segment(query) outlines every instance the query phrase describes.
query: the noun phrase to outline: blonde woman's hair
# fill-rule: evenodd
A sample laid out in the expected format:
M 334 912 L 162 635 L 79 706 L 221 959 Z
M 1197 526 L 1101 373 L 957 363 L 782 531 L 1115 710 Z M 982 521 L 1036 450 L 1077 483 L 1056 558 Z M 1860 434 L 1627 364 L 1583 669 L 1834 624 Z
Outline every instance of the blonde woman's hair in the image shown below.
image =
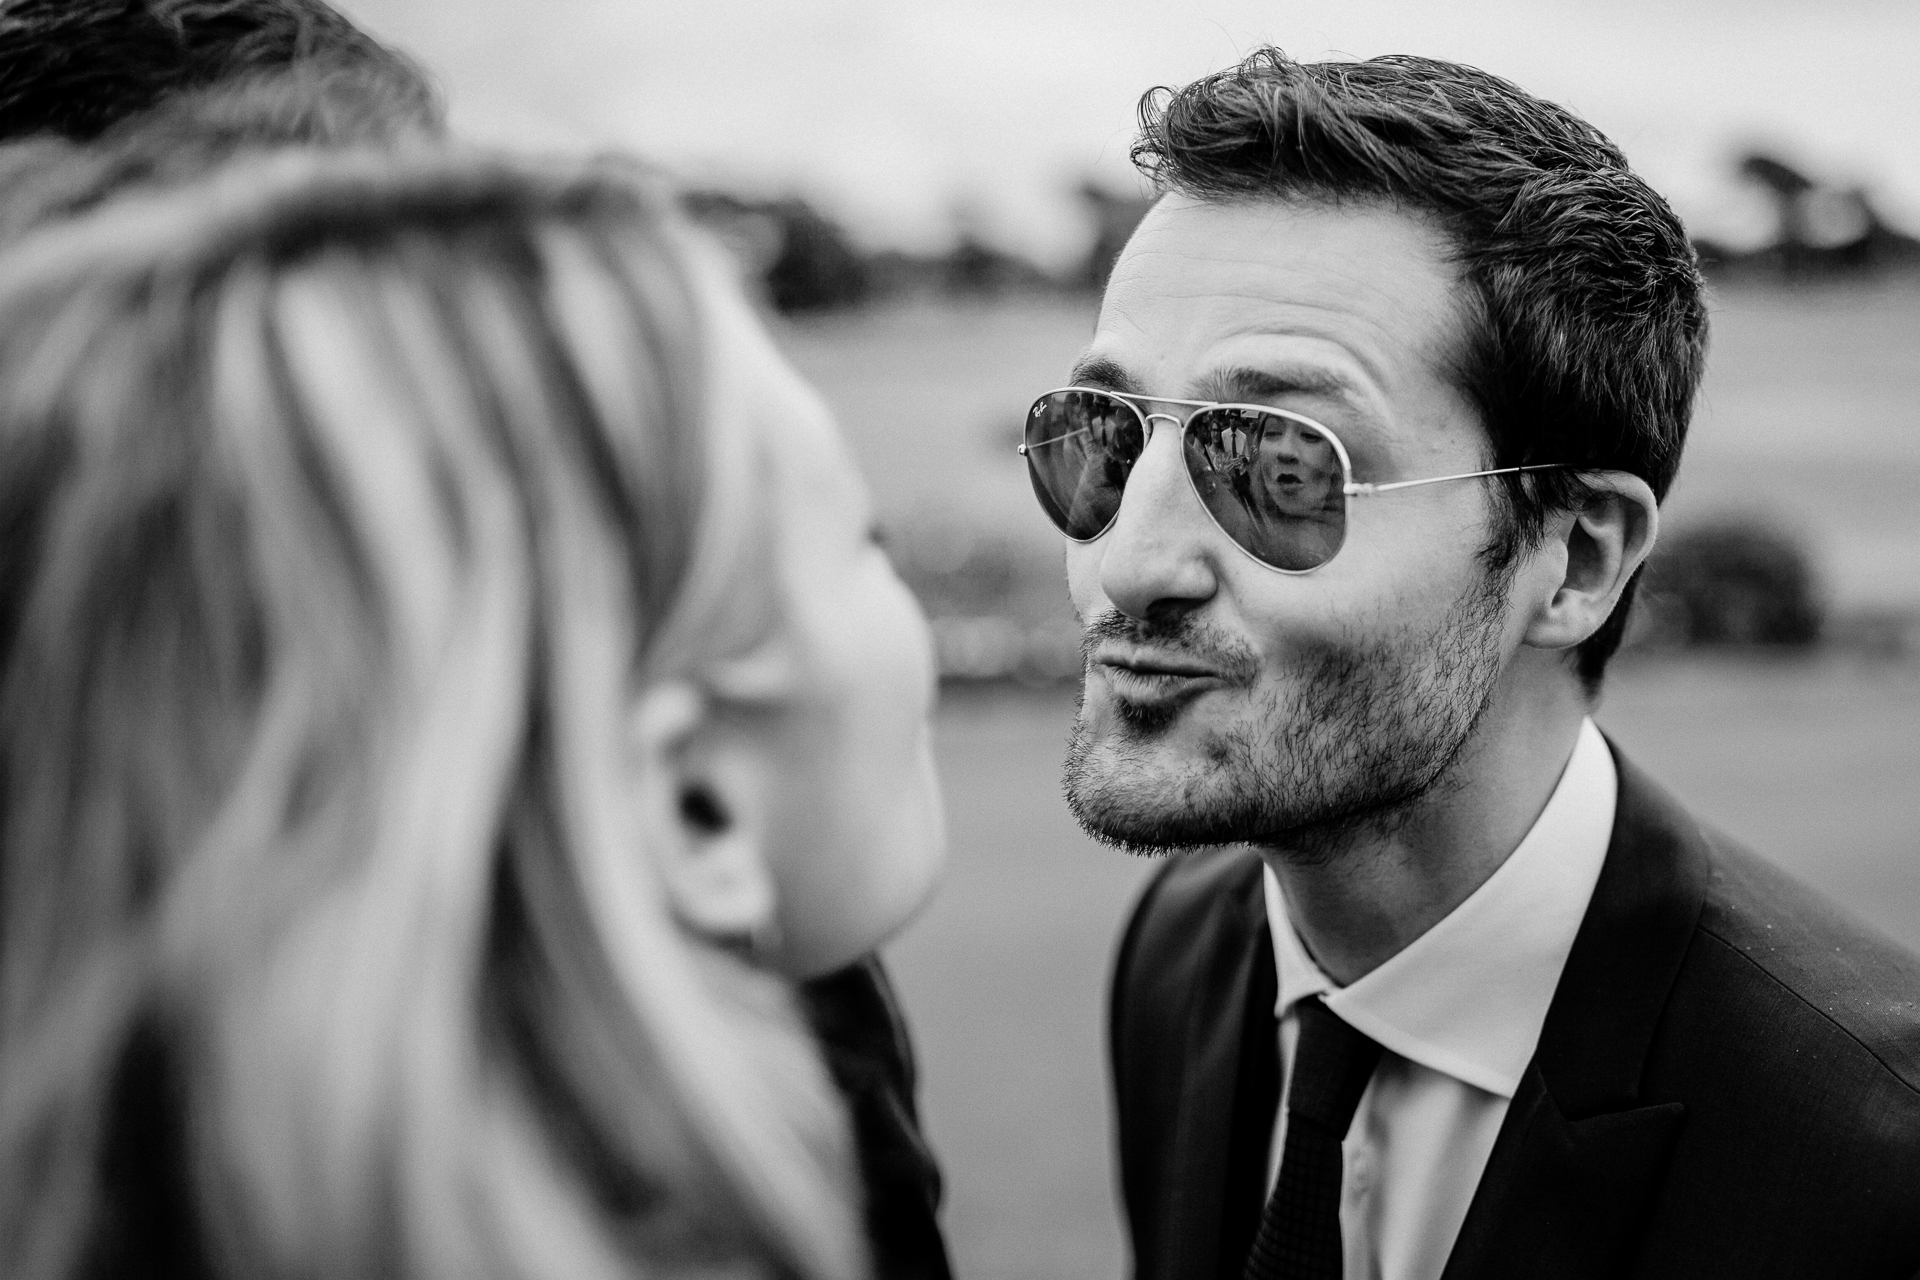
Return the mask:
M 761 645 L 780 625 L 766 564 L 765 464 L 744 425 L 706 419 L 703 313 L 714 287 L 665 199 L 637 174 L 607 166 L 555 168 L 443 152 L 274 154 L 173 194 L 126 200 L 26 239 L 0 261 L 0 745 L 5 802 L 0 899 L 0 1272 L 15 1280 L 113 1270 L 118 1253 L 166 1238 L 224 1276 L 583 1278 L 692 1273 L 857 1277 L 865 1268 L 844 1115 L 783 985 L 676 926 L 639 843 L 620 754 L 634 691 Z

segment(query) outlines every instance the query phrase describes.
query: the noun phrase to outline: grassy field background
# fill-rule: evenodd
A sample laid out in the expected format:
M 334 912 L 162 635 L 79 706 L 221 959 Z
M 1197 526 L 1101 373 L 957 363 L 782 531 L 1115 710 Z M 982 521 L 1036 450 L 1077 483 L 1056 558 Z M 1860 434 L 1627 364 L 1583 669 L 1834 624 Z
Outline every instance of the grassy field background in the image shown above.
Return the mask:
M 922 1054 L 925 1117 L 949 1174 L 948 1229 L 962 1280 L 1090 1280 L 1122 1274 L 1124 1254 L 1112 1188 L 1102 1037 L 1104 985 L 1114 935 L 1149 865 L 1089 844 L 1059 800 L 1058 769 L 1074 701 L 1071 690 L 949 689 L 938 717 L 938 744 L 952 820 L 949 878 L 931 910 L 888 951 Z M 1695 810 L 1909 945 L 1920 949 L 1920 659 L 1821 655 L 1805 659 L 1652 657 L 1623 660 L 1597 718 L 1619 744 Z M 1920 289 L 1910 285 L 1727 294 L 1716 300 L 1714 354 L 1693 441 L 1668 512 L 1670 526 L 1730 510 L 1767 512 L 1805 539 L 1842 610 L 1920 607 Z M 883 518 L 964 540 L 986 529 L 1058 564 L 1061 543 L 1035 509 L 1014 449 L 1020 415 L 1034 394 L 1058 384 L 1091 330 L 1088 302 L 1032 301 L 976 306 L 913 305 L 816 321 L 784 332 L 787 347 L 838 412 L 875 486 Z

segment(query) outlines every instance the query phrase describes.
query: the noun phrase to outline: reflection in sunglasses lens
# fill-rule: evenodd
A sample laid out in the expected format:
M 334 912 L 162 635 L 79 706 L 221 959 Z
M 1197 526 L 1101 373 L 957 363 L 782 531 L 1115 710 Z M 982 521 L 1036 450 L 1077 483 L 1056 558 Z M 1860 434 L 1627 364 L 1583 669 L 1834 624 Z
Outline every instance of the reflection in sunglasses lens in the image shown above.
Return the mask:
M 1342 543 L 1345 530 L 1345 473 L 1333 441 L 1315 424 L 1275 412 L 1253 409 L 1222 408 L 1202 410 L 1190 419 L 1183 440 L 1187 466 L 1202 504 L 1233 541 L 1260 561 L 1274 568 L 1295 572 L 1316 568 L 1330 560 Z
M 1097 392 L 1067 391 L 1041 398 L 1030 410 L 1024 432 L 1030 475 L 1037 498 L 1055 524 L 1070 537 L 1086 541 L 1101 534 L 1117 514 L 1125 482 L 1144 445 L 1144 430 L 1138 413 L 1124 401 Z

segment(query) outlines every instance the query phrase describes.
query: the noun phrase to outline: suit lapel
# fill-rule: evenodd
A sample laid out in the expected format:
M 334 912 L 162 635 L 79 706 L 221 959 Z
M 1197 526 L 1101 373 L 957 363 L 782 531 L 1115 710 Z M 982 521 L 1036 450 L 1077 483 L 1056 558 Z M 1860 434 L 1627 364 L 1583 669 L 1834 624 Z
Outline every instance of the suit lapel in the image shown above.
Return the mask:
M 1265 1202 L 1268 1162 L 1281 1087 L 1277 1020 L 1275 1014 L 1278 986 L 1272 942 L 1264 911 L 1264 895 L 1260 893 L 1245 995 L 1227 1160 L 1223 1174 L 1220 1249 L 1215 1273 L 1223 1280 L 1240 1280 L 1261 1220 Z
M 1201 935 L 1211 942 L 1196 955 L 1185 1024 L 1182 1066 L 1162 1235 L 1174 1274 L 1185 1280 L 1215 1280 L 1216 1274 L 1237 1276 L 1259 1218 L 1266 1153 L 1278 1097 L 1277 1043 L 1272 1031 L 1276 983 L 1257 858 L 1249 857 L 1247 871 L 1214 900 L 1213 913 Z
M 1645 1105 L 1638 1093 L 1642 1070 L 1662 1009 L 1695 930 L 1709 873 L 1704 846 L 1691 820 L 1653 783 L 1615 753 L 1620 785 L 1614 828 L 1600 878 L 1551 1003 L 1534 1058 L 1513 1100 L 1442 1280 L 1544 1276 L 1571 1278 L 1615 1274 L 1639 1233 L 1685 1117 L 1680 1103 Z
M 1579 1120 L 1569 1120 L 1535 1067 L 1530 1067 L 1520 1086 L 1445 1271 L 1443 1280 L 1552 1277 L 1567 1280 L 1618 1275 L 1621 1263 L 1636 1240 L 1685 1114 L 1682 1105 L 1673 1103 L 1605 1112 Z

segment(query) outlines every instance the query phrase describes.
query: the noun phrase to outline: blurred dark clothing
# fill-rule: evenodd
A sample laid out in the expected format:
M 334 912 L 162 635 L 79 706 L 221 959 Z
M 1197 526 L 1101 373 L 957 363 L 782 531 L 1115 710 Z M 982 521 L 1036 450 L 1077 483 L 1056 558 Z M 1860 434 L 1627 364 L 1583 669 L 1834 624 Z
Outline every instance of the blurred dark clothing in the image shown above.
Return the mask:
M 1443 1278 L 1606 1277 L 1912 1277 L 1920 1263 L 1920 959 L 1879 937 L 1764 861 L 1703 827 L 1616 752 L 1620 793 L 1606 862 L 1551 1004 L 1539 1044 L 1508 1112 Z M 1176 857 L 1154 877 L 1131 918 L 1115 968 L 1110 1029 L 1124 1201 L 1138 1280 L 1238 1280 L 1264 1197 L 1263 1157 L 1277 1102 L 1273 969 L 1259 857 L 1241 846 Z
M 866 1220 L 877 1280 L 950 1280 L 951 1268 L 937 1216 L 943 1189 L 939 1167 L 919 1128 L 916 1104 L 916 1071 L 909 1034 L 896 997 L 878 956 L 870 955 L 850 967 L 802 985 L 802 1005 L 821 1044 L 829 1070 L 846 1099 L 853 1124 L 867 1197 Z
M 93 1224 L 79 1274 L 89 1280 L 210 1280 L 216 1274 L 208 1259 L 199 1228 L 187 1152 L 185 1090 L 175 1052 L 156 1018 L 148 1015 L 137 1024 L 116 1071 L 101 1169 L 104 1216 Z

